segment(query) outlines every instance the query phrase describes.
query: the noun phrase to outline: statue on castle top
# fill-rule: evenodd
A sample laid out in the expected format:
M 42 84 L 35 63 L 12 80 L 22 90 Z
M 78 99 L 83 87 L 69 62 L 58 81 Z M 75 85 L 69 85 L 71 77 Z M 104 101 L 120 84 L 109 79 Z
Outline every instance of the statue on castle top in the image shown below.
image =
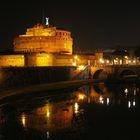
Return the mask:
M 50 18 L 46 17 L 46 25 L 49 26 L 49 19 Z

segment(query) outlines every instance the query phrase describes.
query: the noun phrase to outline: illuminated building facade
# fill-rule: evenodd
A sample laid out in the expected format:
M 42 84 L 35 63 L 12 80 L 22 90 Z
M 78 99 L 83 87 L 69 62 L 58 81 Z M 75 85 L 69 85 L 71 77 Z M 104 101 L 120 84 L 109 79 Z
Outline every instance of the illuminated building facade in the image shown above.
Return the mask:
M 20 67 L 18 66 L 22 67 L 29 66 L 27 67 L 50 66 L 70 66 L 85 65 L 94 64 L 95 59 L 95 55 L 76 55 L 72 54 L 73 50 L 73 40 L 71 36 L 71 32 L 65 30 L 59 29 L 55 27 L 49 26 L 48 19 L 46 21 L 46 25 L 44 24 L 38 24 L 36 25 L 32 28 L 28 28 L 25 34 L 19 36 L 15 38 L 13 43 L 14 47 L 14 52 L 13 54 L 5 55 L 0 55 L 0 67 L 7 67 L 11 66 L 16 67 L 14 66 Z
M 3 67 L 11 67 L 12 66 L 21 67 L 25 66 L 24 61 L 25 63 L 24 59 L 24 55 L 20 54 L 21 55 L 14 54 L 16 55 L 10 55 L 6 54 L 8 55 L 0 55 L 0 66 Z
M 58 29 L 55 28 L 57 27 L 50 27 L 42 24 L 38 24 L 31 28 L 27 29 L 27 31 L 25 35 L 19 35 L 16 39 L 15 37 L 14 44 L 14 48 L 15 52 L 22 53 L 38 53 L 40 52 L 51 53 L 70 54 L 72 54 L 72 47 L 73 41 L 71 37 L 71 33 L 67 31 Z

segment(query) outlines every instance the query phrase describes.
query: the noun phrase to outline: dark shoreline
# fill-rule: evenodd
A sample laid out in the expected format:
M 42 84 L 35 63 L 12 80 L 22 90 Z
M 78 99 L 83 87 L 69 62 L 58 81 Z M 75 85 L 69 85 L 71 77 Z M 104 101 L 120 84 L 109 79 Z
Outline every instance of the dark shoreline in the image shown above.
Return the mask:
M 41 84 L 37 85 L 27 86 L 29 87 L 16 88 L 14 89 L 1 91 L 0 96 L 0 103 L 2 103 L 7 100 L 10 99 L 18 98 L 24 95 L 25 96 L 31 96 L 35 95 L 38 96 L 42 93 L 47 92 L 49 93 L 47 95 L 51 94 L 51 90 L 52 92 L 54 91 L 61 90 L 72 89 L 77 88 L 83 85 L 92 84 L 101 82 L 101 80 L 98 80 L 88 79 L 86 80 L 80 80 L 68 81 L 64 81 L 52 83 Z

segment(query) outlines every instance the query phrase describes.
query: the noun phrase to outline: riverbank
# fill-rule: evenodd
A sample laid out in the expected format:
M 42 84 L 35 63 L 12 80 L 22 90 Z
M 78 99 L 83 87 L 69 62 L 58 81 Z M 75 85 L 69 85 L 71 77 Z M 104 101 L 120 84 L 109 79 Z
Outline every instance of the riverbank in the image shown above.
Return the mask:
M 76 89 L 76 87 L 92 83 L 97 83 L 102 81 L 100 80 L 89 79 L 87 80 L 80 80 L 68 81 L 64 81 L 52 83 L 48 83 L 44 84 L 35 85 L 19 88 L 12 89 L 8 90 L 10 89 L 2 91 L 1 90 L 0 96 L 0 100 L 2 100 L 12 96 L 12 97 L 14 96 L 18 96 L 28 94 L 39 94 L 39 92 L 50 91 L 62 89 L 70 88 L 74 87 L 73 88 L 75 87 Z

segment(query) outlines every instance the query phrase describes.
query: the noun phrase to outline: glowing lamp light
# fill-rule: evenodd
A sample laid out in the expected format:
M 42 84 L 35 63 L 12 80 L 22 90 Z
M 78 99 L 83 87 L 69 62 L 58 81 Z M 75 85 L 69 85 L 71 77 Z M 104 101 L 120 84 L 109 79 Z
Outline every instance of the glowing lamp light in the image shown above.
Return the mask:
M 102 95 L 101 97 L 100 95 L 99 100 L 102 101 L 103 99 Z
M 104 60 L 101 58 L 99 59 L 100 63 L 104 64 L 102 63 L 104 63 Z
M 128 56 L 123 57 L 126 59 L 128 59 Z
M 118 62 L 118 60 L 114 59 L 114 64 L 117 64 Z
M 76 55 L 75 54 L 74 59 L 78 59 L 78 56 Z
M 74 63 L 73 61 L 72 66 L 76 66 L 77 65 L 75 61 Z
M 105 62 L 108 64 L 111 62 L 108 60 Z
M 133 59 L 133 63 L 136 63 L 135 59 L 134 61 Z
M 99 98 L 99 102 L 103 104 L 104 103 L 103 98 L 101 95 Z
M 78 65 L 78 69 L 81 70 L 79 71 L 84 70 L 84 65 L 80 65 L 79 67 Z
M 122 64 L 122 60 L 120 60 L 120 64 Z
M 127 88 L 123 91 L 127 94 L 128 93 L 128 89 Z
M 78 100 L 84 100 L 85 96 L 84 94 L 78 94 Z

